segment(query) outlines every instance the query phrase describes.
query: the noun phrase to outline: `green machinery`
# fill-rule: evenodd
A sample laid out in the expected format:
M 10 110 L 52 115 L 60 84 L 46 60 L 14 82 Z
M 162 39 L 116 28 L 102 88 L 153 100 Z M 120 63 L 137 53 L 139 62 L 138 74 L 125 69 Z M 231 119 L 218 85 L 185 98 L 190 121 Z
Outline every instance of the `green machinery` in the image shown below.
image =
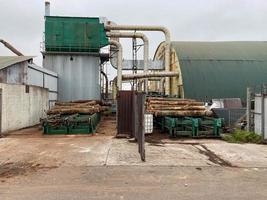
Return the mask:
M 94 113 L 96 114 L 89 115 L 85 115 L 75 114 L 77 115 L 64 116 L 60 122 L 56 123 L 52 123 L 47 120 L 43 121 L 43 130 L 44 134 L 91 134 L 95 132 L 97 124 L 99 123 L 100 119 L 100 113 Z
M 187 117 L 161 117 L 156 119 L 157 124 L 159 125 L 162 131 L 167 130 L 170 137 L 178 137 L 189 136 L 193 138 L 204 137 L 220 137 L 221 130 L 223 123 L 223 119 L 219 118 L 211 118 L 205 117 L 201 118 Z
M 98 53 L 101 47 L 103 47 L 109 44 L 106 35 L 104 28 L 104 24 L 100 22 L 99 18 L 74 17 L 73 17 L 45 16 L 45 50 L 49 52 L 81 52 Z

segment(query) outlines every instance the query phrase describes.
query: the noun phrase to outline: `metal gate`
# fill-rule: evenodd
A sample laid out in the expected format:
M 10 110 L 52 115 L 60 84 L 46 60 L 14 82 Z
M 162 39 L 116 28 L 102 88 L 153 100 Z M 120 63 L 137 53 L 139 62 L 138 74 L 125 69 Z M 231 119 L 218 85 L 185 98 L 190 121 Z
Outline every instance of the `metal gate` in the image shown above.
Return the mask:
M 3 103 L 2 98 L 2 87 L 0 90 L 0 138 L 2 135 L 2 101 Z
M 133 126 L 134 136 L 138 143 L 138 150 L 142 161 L 145 161 L 145 137 L 144 118 L 145 110 L 144 106 L 145 102 L 145 95 L 146 94 L 142 93 L 135 92 L 133 96 L 133 110 L 134 112 L 133 123 L 134 121 Z
M 117 136 L 126 136 L 131 137 L 135 136 L 133 134 L 133 99 L 134 91 L 120 91 L 118 92 L 117 101 Z
M 120 91 L 118 92 L 117 103 L 117 127 L 118 131 L 117 132 L 117 136 L 121 136 L 134 137 L 138 143 L 138 151 L 140 154 L 142 162 L 143 161 L 145 161 L 145 137 L 144 130 L 145 132 L 144 125 L 144 114 L 145 110 L 144 106 L 145 102 L 145 94 L 143 93 L 132 91 Z

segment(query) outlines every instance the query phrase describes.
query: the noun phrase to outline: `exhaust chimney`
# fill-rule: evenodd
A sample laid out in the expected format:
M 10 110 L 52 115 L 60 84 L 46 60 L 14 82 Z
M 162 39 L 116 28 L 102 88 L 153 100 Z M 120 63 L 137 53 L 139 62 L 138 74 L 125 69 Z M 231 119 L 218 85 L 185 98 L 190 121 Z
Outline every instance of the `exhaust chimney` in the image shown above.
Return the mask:
M 45 3 L 45 16 L 50 16 L 50 3 L 51 2 L 47 1 Z

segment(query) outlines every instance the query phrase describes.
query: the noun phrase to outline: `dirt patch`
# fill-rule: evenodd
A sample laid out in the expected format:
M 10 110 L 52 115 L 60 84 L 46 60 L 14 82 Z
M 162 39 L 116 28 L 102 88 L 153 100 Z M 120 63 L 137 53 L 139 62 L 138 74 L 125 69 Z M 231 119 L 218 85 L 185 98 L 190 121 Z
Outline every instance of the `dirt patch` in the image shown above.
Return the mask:
M 208 149 L 205 145 L 198 145 L 202 147 L 202 148 L 197 147 L 196 145 L 191 145 L 198 149 L 199 153 L 204 155 L 208 157 L 208 160 L 215 164 L 220 165 L 218 166 L 229 167 L 238 167 L 233 165 L 230 162 L 223 159 L 217 155 L 212 151 Z
M 96 132 L 96 134 L 100 135 L 111 136 L 115 136 L 116 134 L 116 117 L 114 116 L 103 116 L 101 120 L 97 127 Z
M 27 175 L 34 172 L 41 170 L 48 170 L 59 167 L 57 166 L 44 166 L 38 163 L 32 163 L 18 162 L 16 163 L 10 162 L 8 163 L 7 163 L 0 165 L 0 179 L 6 179 L 11 178 L 17 176 Z M 5 180 L 0 180 L 3 181 Z
M 162 146 L 164 144 L 176 144 L 193 145 L 198 145 L 202 143 L 201 139 L 198 139 L 198 141 L 192 141 L 192 138 L 169 138 L 169 135 L 165 133 L 161 133 L 159 129 L 158 131 L 157 129 L 151 134 L 149 134 L 145 135 L 145 141 L 151 145 L 158 145 Z

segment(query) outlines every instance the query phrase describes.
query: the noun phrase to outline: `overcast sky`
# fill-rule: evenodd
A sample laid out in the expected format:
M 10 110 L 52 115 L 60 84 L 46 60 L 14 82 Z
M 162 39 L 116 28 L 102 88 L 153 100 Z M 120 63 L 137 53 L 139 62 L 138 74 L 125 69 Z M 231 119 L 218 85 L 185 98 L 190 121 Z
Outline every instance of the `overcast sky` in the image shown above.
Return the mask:
M 132 1 L 124 0 L 51 0 L 51 15 L 78 16 L 88 17 L 95 16 L 103 16 L 119 24 L 159 25 L 165 25 L 171 32 L 172 40 L 183 41 L 199 41 L 246 40 L 267 40 L 267 0 L 136 0 Z M 43 38 L 44 24 L 44 0 L 0 0 L 0 38 L 7 40 L 26 55 L 33 55 L 38 56 L 34 61 L 41 65 L 42 59 L 40 52 L 40 44 Z M 150 55 L 153 56 L 156 47 L 164 38 L 162 34 L 158 33 L 149 33 L 148 36 L 151 44 L 150 51 Z M 0 44 L 0 55 L 13 55 L 4 46 Z M 127 49 L 125 57 L 130 57 L 129 47 L 132 42 L 123 42 L 124 48 Z

